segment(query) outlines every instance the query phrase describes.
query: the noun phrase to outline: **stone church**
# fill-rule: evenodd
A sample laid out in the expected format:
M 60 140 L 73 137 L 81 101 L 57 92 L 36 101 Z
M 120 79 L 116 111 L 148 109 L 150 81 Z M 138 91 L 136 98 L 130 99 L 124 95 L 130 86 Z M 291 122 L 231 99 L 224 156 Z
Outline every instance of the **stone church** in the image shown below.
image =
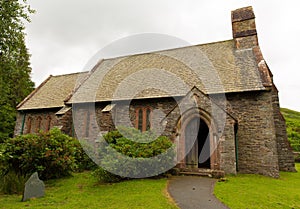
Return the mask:
M 261 52 L 258 42 L 254 13 L 252 7 L 246 7 L 231 11 L 233 39 L 229 40 L 146 53 L 100 60 L 91 71 L 64 75 L 50 76 L 17 106 L 18 113 L 15 130 L 15 135 L 34 133 L 40 130 L 47 131 L 55 126 L 60 128 L 63 132 L 78 138 L 85 138 L 96 143 L 99 133 L 106 133 L 120 126 L 126 126 L 133 127 L 141 131 L 154 130 L 160 135 L 168 136 L 172 142 L 176 144 L 177 167 L 186 172 L 200 172 L 204 170 L 223 172 L 223 174 L 252 173 L 275 177 L 279 177 L 279 171 L 295 171 L 292 151 L 287 139 L 285 120 L 280 112 L 278 91 L 273 81 L 273 76 Z

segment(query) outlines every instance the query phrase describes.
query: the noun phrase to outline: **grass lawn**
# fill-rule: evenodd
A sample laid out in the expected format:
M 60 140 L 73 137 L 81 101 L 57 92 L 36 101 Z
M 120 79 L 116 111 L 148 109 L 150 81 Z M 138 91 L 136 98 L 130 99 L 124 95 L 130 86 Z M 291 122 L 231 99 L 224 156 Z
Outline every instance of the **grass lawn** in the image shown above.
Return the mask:
M 72 177 L 58 180 L 46 181 L 46 196 L 43 198 L 31 200 L 27 202 L 20 202 L 22 196 L 16 195 L 0 195 L 0 209 L 23 208 L 48 208 L 69 209 L 86 208 L 90 209 L 97 208 L 116 208 L 120 209 L 124 208 L 175 209 L 177 208 L 167 196 L 166 189 L 167 179 L 161 179 L 156 180 L 150 179 L 145 179 L 126 181 L 115 184 L 96 184 L 95 180 L 91 176 L 89 172 L 76 174 Z M 232 209 L 257 208 L 300 208 L 300 172 L 297 173 L 281 172 L 281 179 L 275 179 L 259 175 L 241 174 L 234 176 L 227 176 L 228 181 L 222 182 L 218 182 L 215 187 L 215 195 L 223 202 Z M 300 170 L 300 163 L 296 164 L 298 172 Z
M 242 174 L 235 176 L 227 176 L 228 181 L 224 182 L 219 182 L 216 184 L 214 193 L 219 199 L 232 209 L 251 208 L 293 208 L 300 208 L 300 164 L 296 164 L 296 167 L 299 172 L 298 173 L 280 172 L 280 179 L 275 179 L 262 176 L 258 175 L 252 175 Z
M 8 195 L 10 196 L 0 195 L 0 209 L 9 209 L 28 208 L 33 209 L 38 208 L 69 209 L 86 208 L 90 209 L 97 208 L 110 208 L 114 209 L 129 208 L 169 209 L 176 209 L 177 207 L 167 197 L 166 189 L 167 179 L 161 179 L 156 180 L 150 179 L 146 179 L 126 181 L 115 184 L 109 184 L 97 185 L 89 172 L 86 173 L 74 174 L 74 177 L 51 181 L 46 182 L 46 196 L 43 198 L 31 200 L 27 202 L 20 202 L 22 196 L 16 195 Z

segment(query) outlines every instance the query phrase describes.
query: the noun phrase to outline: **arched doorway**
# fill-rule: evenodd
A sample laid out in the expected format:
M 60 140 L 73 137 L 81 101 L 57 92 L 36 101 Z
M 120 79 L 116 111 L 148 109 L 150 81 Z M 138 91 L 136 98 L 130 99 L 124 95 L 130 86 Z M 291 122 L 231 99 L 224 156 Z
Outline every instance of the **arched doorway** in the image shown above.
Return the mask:
M 186 168 L 211 168 L 211 164 L 210 141 L 210 137 L 209 128 L 205 121 L 198 117 L 196 117 L 191 120 L 188 123 L 185 129 L 185 154 L 186 152 L 185 162 Z

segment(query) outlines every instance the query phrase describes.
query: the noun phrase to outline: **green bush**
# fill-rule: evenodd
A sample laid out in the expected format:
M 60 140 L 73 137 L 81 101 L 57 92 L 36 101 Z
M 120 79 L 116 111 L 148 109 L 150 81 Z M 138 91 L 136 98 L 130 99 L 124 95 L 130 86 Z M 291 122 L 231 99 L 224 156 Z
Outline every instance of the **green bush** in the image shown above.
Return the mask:
M 40 132 L 37 134 L 32 134 L 17 136 L 16 138 L 8 139 L 2 144 L 2 148 L 0 151 L 0 162 L 5 169 L 4 173 L 12 171 L 21 176 L 30 175 L 35 172 L 38 172 L 41 179 L 45 180 L 49 179 L 58 178 L 69 175 L 73 171 L 80 166 L 85 167 L 79 163 L 85 163 L 88 161 L 78 141 L 78 140 L 63 134 L 59 129 L 55 128 L 47 132 Z
M 105 141 L 101 141 L 100 150 L 101 167 L 102 167 L 111 173 L 118 174 L 121 178 L 126 177 L 133 177 L 138 178 L 153 175 L 153 171 L 157 171 L 154 175 L 159 175 L 164 172 L 169 168 L 173 167 L 175 155 L 173 143 L 165 136 L 160 136 L 156 138 L 155 134 L 150 131 L 141 133 L 139 130 L 132 128 L 126 128 L 122 127 L 118 130 L 110 132 L 103 137 Z M 104 179 L 98 178 L 102 181 Z
M 77 172 L 81 172 L 85 170 L 94 170 L 99 167 L 98 166 L 86 153 L 85 151 L 86 150 L 90 151 L 91 153 L 93 148 L 87 143 L 82 140 L 79 143 L 79 141 L 75 139 L 76 140 L 75 145 L 77 151 L 75 154 L 76 163 L 76 167 L 75 171 Z M 82 144 L 85 148 L 85 150 L 83 149 Z
M 159 136 L 157 139 L 155 134 L 151 131 L 143 132 L 142 133 L 138 130 L 134 128 L 119 127 L 119 130 L 112 131 L 105 135 L 104 136 L 105 141 L 109 144 L 111 148 L 112 148 L 118 152 L 132 158 L 147 158 L 154 157 L 165 152 L 167 150 L 173 146 L 172 142 L 165 136 Z M 122 133 L 128 138 L 126 138 L 120 133 Z
M 24 176 L 16 173 L 13 171 L 9 171 L 9 172 L 2 175 L 0 175 L 0 192 L 4 194 L 22 194 L 24 189 L 24 186 L 28 178 L 28 176 Z
M 113 183 L 121 181 L 123 178 L 119 176 L 109 172 L 104 169 L 100 167 L 98 168 L 92 172 L 92 174 L 98 181 L 108 183 Z

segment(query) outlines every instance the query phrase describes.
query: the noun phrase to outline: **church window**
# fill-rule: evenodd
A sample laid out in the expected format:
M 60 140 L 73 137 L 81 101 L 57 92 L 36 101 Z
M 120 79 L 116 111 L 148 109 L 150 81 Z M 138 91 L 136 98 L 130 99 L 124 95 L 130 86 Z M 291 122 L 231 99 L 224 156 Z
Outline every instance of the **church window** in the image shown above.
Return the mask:
M 42 118 L 39 116 L 36 121 L 36 128 L 35 132 L 37 133 L 41 128 L 41 126 Z
M 136 111 L 136 128 L 140 130 L 141 132 L 150 130 L 151 128 L 151 109 L 149 108 L 137 108 Z
M 32 119 L 31 117 L 28 117 L 26 127 L 27 125 L 27 132 L 26 130 L 27 135 L 29 133 L 31 133 Z
M 49 131 L 51 128 L 51 116 L 47 116 L 46 129 L 46 131 Z

